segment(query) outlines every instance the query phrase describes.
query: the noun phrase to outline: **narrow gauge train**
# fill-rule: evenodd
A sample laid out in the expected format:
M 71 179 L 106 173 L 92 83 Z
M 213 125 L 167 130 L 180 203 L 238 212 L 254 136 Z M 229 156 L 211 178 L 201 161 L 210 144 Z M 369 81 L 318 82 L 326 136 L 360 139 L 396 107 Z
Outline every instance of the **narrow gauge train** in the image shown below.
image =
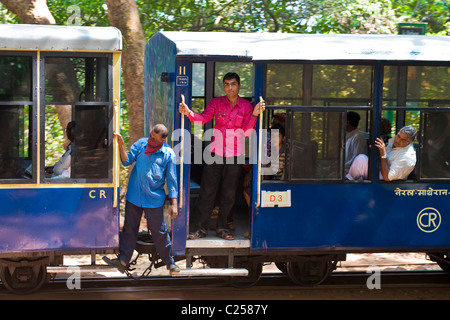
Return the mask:
M 181 215 L 172 222 L 173 253 L 186 257 L 187 269 L 179 274 L 197 275 L 203 271 L 190 269 L 193 259 L 202 259 L 209 267 L 203 273 L 217 269 L 217 275 L 231 275 L 232 270 L 243 275 L 227 278 L 236 285 L 252 285 L 258 280 L 264 263 L 273 262 L 298 285 L 313 285 L 321 283 L 348 253 L 393 252 L 425 252 L 445 270 L 449 271 L 450 227 L 450 100 L 450 38 L 434 36 L 368 35 L 327 35 L 158 32 L 147 43 L 145 56 L 146 124 L 165 123 L 174 133 L 172 139 L 176 153 L 180 155 Z M 206 238 L 186 240 L 199 187 L 202 170 L 211 136 L 212 121 L 203 125 L 183 120 L 177 109 L 182 97 L 193 111 L 202 112 L 212 98 L 223 95 L 222 78 L 229 71 L 238 73 L 241 78 L 240 95 L 255 104 L 263 97 L 268 108 L 247 145 L 246 161 L 250 168 L 251 182 L 250 203 L 237 199 L 234 210 L 235 240 L 222 240 L 209 232 Z M 373 140 L 381 135 L 381 118 L 387 119 L 392 127 L 386 134 L 392 137 L 405 125 L 412 125 L 419 134 L 414 142 L 417 160 L 414 170 L 406 180 L 386 182 L 379 177 L 380 160 Z M 345 152 L 347 115 L 351 110 L 360 115 L 359 129 L 365 136 L 369 157 L 368 178 L 352 182 L 345 177 Z M 270 128 L 273 117 L 280 112 L 285 118 L 284 162 L 285 173 L 282 179 L 268 179 L 261 175 L 264 129 Z M 242 189 L 236 192 L 242 200 Z M 250 238 L 243 237 L 247 230 Z
M 119 129 L 120 73 L 122 38 L 118 28 L 99 28 L 29 25 L 8 25 L 2 24 L 0 30 L 0 121 L 3 132 L 0 138 L 0 200 L 2 204 L 0 212 L 0 274 L 3 285 L 15 293 L 27 293 L 38 289 L 47 280 L 47 266 L 60 266 L 64 254 L 89 254 L 97 252 L 111 252 L 118 247 L 119 231 L 119 157 L 113 146 L 112 132 Z M 69 144 L 66 154 L 63 146 Z
M 273 262 L 296 283 L 302 285 L 319 285 L 349 253 L 380 252 L 427 252 L 444 270 L 448 271 L 450 241 L 448 216 L 450 108 L 449 52 L 450 40 L 445 37 L 423 36 L 256 34 L 221 33 L 159 32 L 148 41 L 145 54 L 145 125 L 147 135 L 152 124 L 164 123 L 172 134 L 169 139 L 179 157 L 180 215 L 171 222 L 173 250 L 177 260 L 186 259 L 186 267 L 179 275 L 221 275 L 235 286 L 247 286 L 258 282 L 264 262 Z M 1 117 L 5 133 L 1 139 L 0 194 L 3 205 L 0 211 L 0 262 L 2 283 L 10 290 L 20 293 L 36 290 L 45 281 L 47 269 L 61 265 L 64 254 L 107 253 L 117 250 L 119 233 L 118 186 L 119 157 L 111 132 L 119 129 L 121 35 L 115 28 L 72 28 L 53 26 L 0 25 Z M 229 71 L 240 73 L 242 83 L 241 95 L 254 103 L 264 96 L 267 109 L 245 148 L 251 180 L 249 205 L 244 201 L 240 187 L 233 213 L 236 240 L 223 240 L 210 234 L 205 238 L 186 241 L 203 167 L 203 155 L 210 138 L 211 122 L 201 126 L 182 119 L 177 109 L 182 97 L 193 110 L 201 112 L 213 97 L 223 95 L 221 79 Z M 385 182 L 379 178 L 379 160 L 373 142 L 380 134 L 381 118 L 389 119 L 392 127 L 391 136 L 404 125 L 413 125 L 419 133 L 414 143 L 417 156 L 416 168 L 406 181 Z M 346 115 L 352 110 L 362 117 L 358 127 L 366 135 L 369 161 L 369 177 L 363 181 L 345 180 Z M 285 114 L 285 135 L 284 179 L 277 180 L 261 175 L 264 133 L 277 113 Z M 50 146 L 54 125 L 60 126 L 61 136 L 67 123 L 74 125 L 71 147 L 70 175 L 59 179 L 46 170 L 58 160 Z M 139 253 L 149 253 L 153 265 L 158 259 L 151 243 L 139 241 L 136 248 Z M 198 258 L 210 267 L 196 270 L 190 266 Z

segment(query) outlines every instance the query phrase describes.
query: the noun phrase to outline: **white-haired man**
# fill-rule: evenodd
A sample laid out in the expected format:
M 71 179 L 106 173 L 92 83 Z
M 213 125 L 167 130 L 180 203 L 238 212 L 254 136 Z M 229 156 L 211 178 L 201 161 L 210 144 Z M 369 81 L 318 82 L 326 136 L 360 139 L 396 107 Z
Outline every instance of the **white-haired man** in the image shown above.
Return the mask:
M 380 156 L 380 178 L 386 181 L 401 180 L 405 180 L 414 169 L 416 162 L 416 153 L 412 144 L 417 134 L 415 130 L 412 126 L 405 126 L 399 130 L 395 137 L 390 139 L 387 145 L 385 143 L 380 137 L 375 140 L 375 146 L 378 148 Z M 367 179 L 368 175 L 368 156 L 361 154 L 355 158 L 346 177 L 348 180 L 360 180 Z

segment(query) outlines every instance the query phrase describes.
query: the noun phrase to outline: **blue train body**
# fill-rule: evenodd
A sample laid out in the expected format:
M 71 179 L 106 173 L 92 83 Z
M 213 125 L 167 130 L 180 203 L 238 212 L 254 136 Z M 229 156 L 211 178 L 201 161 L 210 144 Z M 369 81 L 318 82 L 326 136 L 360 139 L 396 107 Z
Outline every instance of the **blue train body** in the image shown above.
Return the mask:
M 233 34 L 229 33 L 159 32 L 147 42 L 145 63 L 146 109 L 147 129 L 160 121 L 175 131 L 173 147 L 180 154 L 180 128 L 191 134 L 184 143 L 188 161 L 183 161 L 182 189 L 179 193 L 185 202 L 172 225 L 174 254 L 187 256 L 188 267 L 193 256 L 201 256 L 211 266 L 227 266 L 221 256 L 229 256 L 228 265 L 245 266 L 249 271 L 250 282 L 257 281 L 261 262 L 273 261 L 297 283 L 310 284 L 308 276 L 319 282 L 350 252 L 439 252 L 446 259 L 450 245 L 449 198 L 450 158 L 448 152 L 439 156 L 431 156 L 437 134 L 433 131 L 442 119 L 449 121 L 450 99 L 448 95 L 449 40 L 445 37 L 362 35 Z M 274 113 L 281 112 L 286 115 L 286 175 L 281 181 L 273 181 L 258 177 L 260 164 L 251 162 L 262 146 L 250 145 L 246 153 L 251 177 L 248 230 L 251 238 L 245 239 L 238 235 L 234 244 L 208 235 L 207 239 L 186 240 L 198 191 L 200 165 L 194 143 L 214 124 L 197 125 L 186 120 L 183 129 L 178 108 L 182 94 L 190 108 L 200 113 L 212 98 L 223 94 L 220 81 L 225 72 L 239 72 L 241 79 L 240 95 L 256 104 L 261 95 L 267 102 L 262 128 L 269 129 Z M 416 146 L 417 162 L 413 175 L 404 181 L 386 182 L 378 178 L 380 162 L 373 140 L 381 135 L 381 118 L 387 118 L 396 130 L 410 123 L 420 132 Z M 351 110 L 362 116 L 360 130 L 364 132 L 368 147 L 369 177 L 362 181 L 348 181 L 345 177 L 344 164 L 346 136 L 346 114 Z M 440 129 L 448 150 L 450 126 L 445 127 L 445 120 Z M 210 142 L 205 138 L 201 151 Z M 261 137 L 257 124 L 256 137 Z M 243 190 L 237 190 L 239 198 Z
M 3 205 L 0 214 L 0 255 L 11 253 L 37 251 L 68 251 L 106 249 L 112 249 L 118 247 L 119 216 L 118 208 L 112 208 L 113 188 L 43 188 L 33 189 L 0 189 L 0 200 Z
M 291 207 L 268 207 L 260 208 L 254 213 L 252 223 L 252 251 L 285 250 L 364 252 L 417 251 L 444 248 L 448 248 L 450 242 L 448 213 L 449 207 L 448 184 L 392 184 L 388 183 L 372 184 L 354 184 L 342 185 L 326 185 L 322 184 L 306 185 L 280 185 L 263 186 L 266 191 L 280 191 L 291 190 Z
M 0 277 L 4 285 L 13 292 L 28 293 L 38 289 L 47 279 L 46 266 L 61 266 L 64 255 L 101 252 L 113 252 L 119 245 L 119 157 L 113 141 L 113 130 L 119 131 L 120 97 L 120 64 L 122 45 L 122 37 L 118 29 L 110 27 L 100 28 L 36 25 L 0 25 L 0 71 L 2 78 L 0 85 L 0 122 L 4 131 L 0 138 L 0 185 Z

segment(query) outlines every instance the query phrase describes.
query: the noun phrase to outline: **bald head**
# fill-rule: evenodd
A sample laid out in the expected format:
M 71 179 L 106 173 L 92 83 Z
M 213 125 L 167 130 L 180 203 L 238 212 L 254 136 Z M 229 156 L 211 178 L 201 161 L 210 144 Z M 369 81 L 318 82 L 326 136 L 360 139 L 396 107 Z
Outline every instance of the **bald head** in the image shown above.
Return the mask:
M 153 127 L 152 132 L 156 132 L 154 133 L 161 135 L 162 138 L 165 139 L 167 138 L 168 134 L 168 130 L 165 125 L 161 124 L 157 124 Z

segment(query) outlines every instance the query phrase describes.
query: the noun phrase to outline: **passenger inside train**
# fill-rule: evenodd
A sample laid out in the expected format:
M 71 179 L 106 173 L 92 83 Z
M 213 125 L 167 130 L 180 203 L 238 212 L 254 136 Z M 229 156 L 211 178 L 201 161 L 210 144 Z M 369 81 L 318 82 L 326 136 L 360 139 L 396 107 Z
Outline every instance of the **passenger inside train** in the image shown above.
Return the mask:
M 360 154 L 368 155 L 368 148 L 365 136 L 358 128 L 361 116 L 358 113 L 350 110 L 347 114 L 346 132 L 345 155 L 345 174 L 347 174 L 355 158 Z
M 71 174 L 71 163 L 72 143 L 74 140 L 75 125 L 76 121 L 70 121 L 67 125 L 65 130 L 67 139 L 69 140 L 69 144 L 67 145 L 65 153 L 61 157 L 55 164 L 54 166 L 50 166 L 45 168 L 45 173 L 51 175 L 51 179 L 70 178 Z
M 416 153 L 413 146 L 413 142 L 417 134 L 415 130 L 412 126 L 406 126 L 401 128 L 395 137 L 390 139 L 387 147 L 382 138 L 377 138 L 375 141 L 375 145 L 378 149 L 380 154 L 380 178 L 386 181 L 401 180 L 405 180 L 413 170 L 416 163 Z M 356 157 L 351 166 L 349 172 L 346 176 L 349 180 L 353 180 L 366 179 L 368 174 L 368 156 L 361 154 Z

